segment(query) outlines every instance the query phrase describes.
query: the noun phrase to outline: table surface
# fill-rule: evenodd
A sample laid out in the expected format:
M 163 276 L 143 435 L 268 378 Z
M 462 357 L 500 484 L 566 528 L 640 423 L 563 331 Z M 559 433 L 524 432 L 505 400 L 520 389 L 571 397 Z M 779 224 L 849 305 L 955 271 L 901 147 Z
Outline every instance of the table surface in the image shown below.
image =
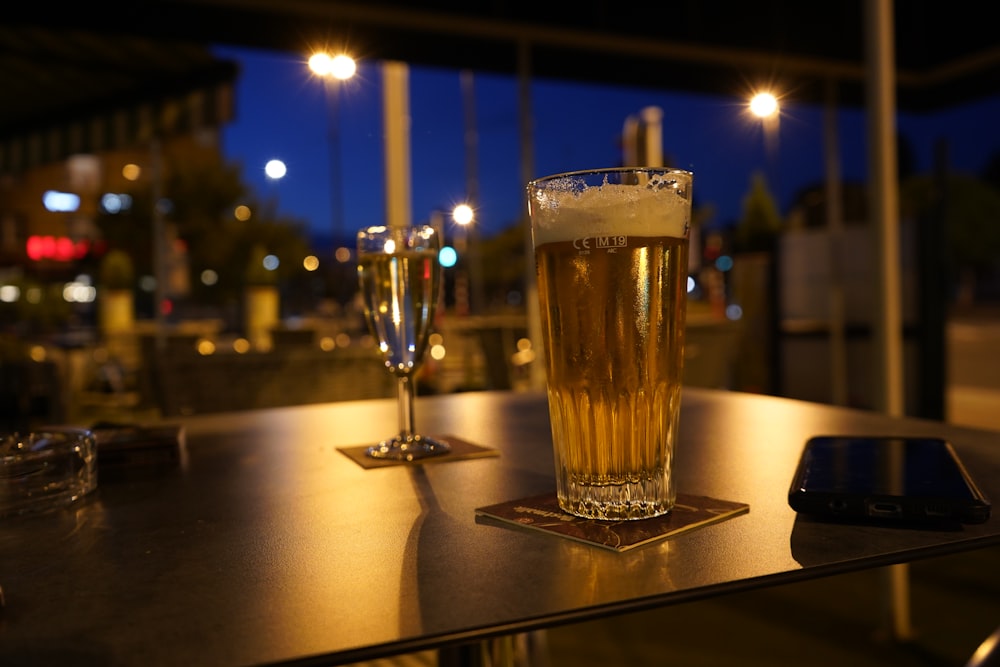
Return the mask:
M 101 481 L 97 493 L 71 508 L 50 514 L 0 520 L 0 582 L 7 602 L 0 614 L 0 664 L 235 665 L 286 662 L 334 664 L 459 643 L 737 591 L 964 550 L 1000 542 L 1000 518 L 954 530 L 922 530 L 822 523 L 798 517 L 785 502 L 789 483 L 805 438 L 822 433 L 948 436 L 988 497 L 1000 498 L 1000 434 L 770 397 L 691 388 L 685 391 L 676 467 L 680 492 L 750 503 L 749 513 L 674 538 L 620 553 L 533 531 L 475 518 L 474 508 L 554 491 L 547 407 L 543 394 L 488 392 L 419 398 L 416 423 L 428 434 L 452 434 L 501 451 L 500 457 L 365 470 L 336 449 L 377 440 L 394 431 L 395 401 L 349 402 L 186 418 L 187 459 L 183 467 L 166 474 Z

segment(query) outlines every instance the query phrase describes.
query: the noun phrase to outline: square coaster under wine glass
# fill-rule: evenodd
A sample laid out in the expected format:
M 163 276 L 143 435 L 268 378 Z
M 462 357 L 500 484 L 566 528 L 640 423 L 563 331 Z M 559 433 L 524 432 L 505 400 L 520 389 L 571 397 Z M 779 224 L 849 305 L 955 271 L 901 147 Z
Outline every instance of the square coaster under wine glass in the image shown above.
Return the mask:
M 446 435 L 436 438 L 450 445 L 450 451 L 447 453 L 411 461 L 401 460 L 379 459 L 373 458 L 367 455 L 367 450 L 372 445 L 362 445 L 337 448 L 340 452 L 362 467 L 368 469 L 404 465 L 413 465 L 450 462 L 469 459 L 499 456 L 499 450 L 478 445 L 450 435 Z
M 477 517 L 486 517 L 510 524 L 549 533 L 615 551 L 623 551 L 723 521 L 749 511 L 748 504 L 688 494 L 678 494 L 675 506 L 668 514 L 641 520 L 598 520 L 579 517 L 565 512 L 559 507 L 556 495 L 552 493 L 483 507 L 475 509 Z

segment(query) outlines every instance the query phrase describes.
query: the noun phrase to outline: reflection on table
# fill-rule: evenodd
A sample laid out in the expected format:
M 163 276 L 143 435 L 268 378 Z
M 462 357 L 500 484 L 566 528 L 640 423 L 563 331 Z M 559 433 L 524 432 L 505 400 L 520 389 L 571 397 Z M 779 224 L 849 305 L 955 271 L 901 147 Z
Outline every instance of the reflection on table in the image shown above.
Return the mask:
M 477 392 L 420 399 L 421 419 L 434 434 L 452 434 L 500 451 L 500 457 L 364 470 L 337 449 L 378 440 L 395 417 L 393 400 L 370 400 L 203 416 L 185 420 L 187 458 L 182 469 L 103 481 L 95 495 L 68 511 L 6 520 L 0 533 L 0 580 L 7 602 L 0 634 L 1 664 L 256 664 L 295 660 L 340 663 L 444 646 L 724 593 L 1000 543 L 1000 519 L 954 531 L 906 530 L 820 523 L 798 518 L 785 502 L 788 485 L 805 438 L 820 433 L 948 436 L 988 497 L 1000 497 L 1000 456 L 996 434 L 769 397 L 689 388 L 685 393 L 677 468 L 680 491 L 749 503 L 749 514 L 621 554 L 545 534 L 476 520 L 474 508 L 554 490 L 547 409 L 543 393 Z

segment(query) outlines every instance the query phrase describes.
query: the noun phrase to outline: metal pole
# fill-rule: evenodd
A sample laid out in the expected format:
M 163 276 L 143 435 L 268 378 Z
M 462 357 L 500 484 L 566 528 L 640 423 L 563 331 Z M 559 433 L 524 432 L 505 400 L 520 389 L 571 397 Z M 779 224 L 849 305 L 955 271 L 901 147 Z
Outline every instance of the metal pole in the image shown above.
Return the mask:
M 473 72 L 464 69 L 460 74 L 460 79 L 463 101 L 464 135 L 467 204 L 476 210 L 478 206 L 479 196 L 478 155 L 478 133 L 476 125 L 476 115 L 474 81 Z M 469 310 L 472 314 L 480 313 L 485 304 L 479 226 L 479 221 L 475 220 L 465 227 L 468 241 L 468 264 L 470 285 Z
M 622 132 L 623 142 L 622 153 L 624 166 L 641 166 L 639 156 L 638 140 L 639 134 L 639 120 L 636 115 L 632 114 L 625 119 Z
M 385 134 L 384 146 L 386 189 L 386 216 L 388 226 L 409 226 L 411 222 L 409 127 L 410 123 L 408 104 L 408 67 L 405 63 L 395 62 L 385 62 L 382 67 L 383 79 L 383 119 Z
M 837 120 L 837 97 L 836 82 L 832 79 L 827 82 L 825 118 L 826 215 L 829 238 L 830 285 L 829 292 L 829 330 L 832 403 L 836 405 L 848 405 L 848 385 L 845 337 L 844 333 L 845 317 L 845 308 L 843 282 L 845 254 L 843 244 L 843 226 L 842 195 Z
M 876 377 L 881 409 L 890 416 L 902 416 L 904 411 L 902 376 L 901 305 L 899 234 L 898 174 L 894 119 L 895 113 L 895 98 L 893 8 L 892 0 L 866 0 L 865 7 L 868 112 L 870 145 L 870 174 L 871 220 L 877 252 L 877 298 L 875 312 L 881 315 L 875 321 Z M 900 642 L 911 639 L 913 634 L 910 616 L 910 594 L 907 564 L 888 566 L 883 572 L 885 585 L 887 622 L 891 636 Z
M 868 75 L 868 113 L 870 144 L 870 212 L 876 255 L 877 300 L 875 312 L 880 315 L 875 321 L 877 372 L 876 378 L 881 410 L 892 416 L 903 416 L 901 320 L 898 178 L 896 158 L 894 50 L 892 0 L 867 0 L 865 4 L 867 11 L 866 35 Z
M 649 106 L 640 111 L 645 131 L 645 164 L 640 166 L 657 167 L 663 167 L 663 145 L 662 124 L 663 112 L 661 108 L 654 106 Z
M 340 108 L 340 82 L 327 77 L 326 86 L 330 108 L 328 133 L 329 145 L 331 176 L 330 190 L 331 194 L 331 210 L 333 251 L 336 255 L 337 245 L 343 236 L 344 228 L 343 212 L 344 208 L 343 201 L 342 150 L 340 140 L 341 113 Z
M 152 191 L 153 195 L 152 222 L 153 269 L 155 278 L 154 293 L 155 344 L 158 351 L 163 352 L 166 348 L 166 325 L 164 307 L 166 300 L 166 250 L 165 227 L 162 202 L 163 194 L 162 146 L 159 139 L 154 136 L 151 141 L 150 152 L 152 170 Z
M 546 380 L 544 352 L 535 267 L 533 245 L 525 206 L 522 211 L 525 237 L 525 301 L 529 336 L 536 359 L 530 364 L 529 386 L 533 389 L 544 389 Z M 533 120 L 531 104 L 531 58 L 530 45 L 525 39 L 518 42 L 518 66 L 521 168 L 522 183 L 526 183 L 534 178 L 533 132 Z

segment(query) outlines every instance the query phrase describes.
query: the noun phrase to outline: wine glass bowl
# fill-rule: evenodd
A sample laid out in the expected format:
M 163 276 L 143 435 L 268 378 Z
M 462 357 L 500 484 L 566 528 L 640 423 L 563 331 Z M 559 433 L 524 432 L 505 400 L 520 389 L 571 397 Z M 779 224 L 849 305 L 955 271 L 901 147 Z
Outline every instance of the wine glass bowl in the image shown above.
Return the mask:
M 373 458 L 411 461 L 450 452 L 448 444 L 417 433 L 414 429 L 413 406 L 416 373 L 423 362 L 433 326 L 441 279 L 441 269 L 438 258 L 441 245 L 439 233 L 429 225 L 411 226 L 371 226 L 358 231 L 357 239 L 359 281 L 364 302 L 366 321 L 378 344 L 378 348 L 387 371 L 397 379 L 399 433 L 367 449 L 367 454 Z

